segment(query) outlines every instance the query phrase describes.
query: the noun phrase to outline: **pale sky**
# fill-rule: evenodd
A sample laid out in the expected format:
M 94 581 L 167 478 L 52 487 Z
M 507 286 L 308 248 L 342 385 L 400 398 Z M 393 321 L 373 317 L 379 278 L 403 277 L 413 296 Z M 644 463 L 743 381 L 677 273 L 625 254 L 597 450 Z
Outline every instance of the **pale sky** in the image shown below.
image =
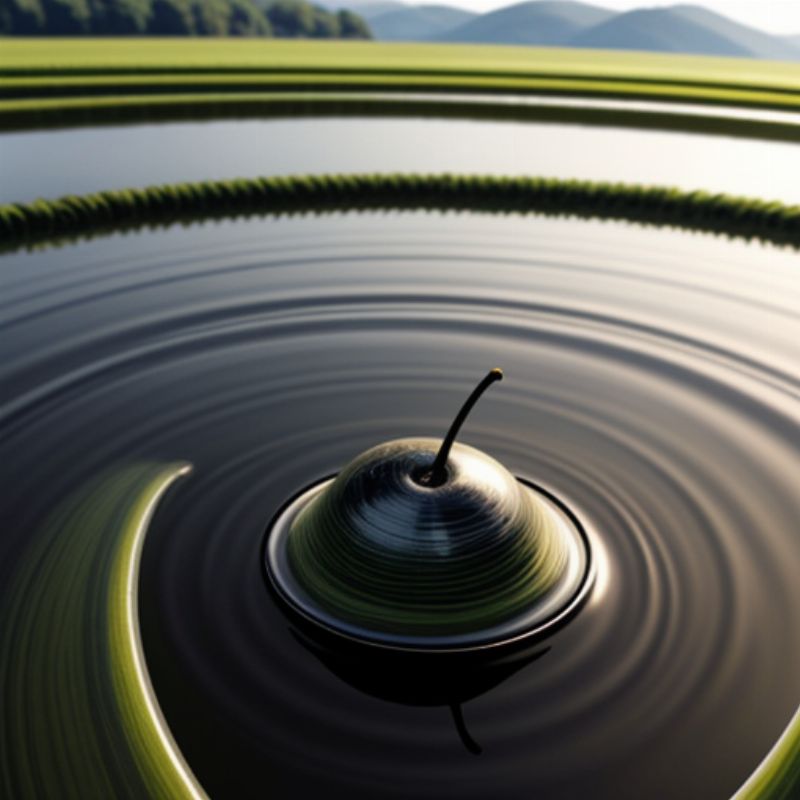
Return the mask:
M 800 0 L 582 0 L 590 4 L 617 10 L 683 4 L 702 5 L 709 9 L 725 15 L 735 20 L 768 32 L 784 35 L 800 34 Z M 477 11 L 483 11 L 511 4 L 516 0 L 413 0 L 413 4 L 440 2 Z

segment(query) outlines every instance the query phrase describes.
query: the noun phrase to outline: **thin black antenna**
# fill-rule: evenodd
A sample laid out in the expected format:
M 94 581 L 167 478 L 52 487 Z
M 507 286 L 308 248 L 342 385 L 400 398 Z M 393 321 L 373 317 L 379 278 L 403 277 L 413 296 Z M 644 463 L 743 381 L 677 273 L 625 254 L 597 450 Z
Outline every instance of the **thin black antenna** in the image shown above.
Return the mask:
M 449 429 L 438 452 L 430 471 L 423 477 L 422 481 L 425 485 L 433 487 L 439 486 L 444 483 L 447 477 L 446 466 L 452 445 L 462 425 L 472 408 L 480 397 L 492 383 L 502 380 L 503 374 L 502 369 L 496 368 L 491 370 L 475 388 L 461 408 Z

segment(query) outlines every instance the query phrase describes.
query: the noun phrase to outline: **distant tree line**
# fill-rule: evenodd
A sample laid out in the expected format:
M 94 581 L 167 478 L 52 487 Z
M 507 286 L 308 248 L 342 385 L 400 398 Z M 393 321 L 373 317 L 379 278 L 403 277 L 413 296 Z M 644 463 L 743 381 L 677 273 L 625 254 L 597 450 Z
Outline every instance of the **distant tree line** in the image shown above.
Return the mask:
M 251 36 L 256 37 L 372 39 L 369 27 L 361 17 L 347 10 L 331 12 L 301 0 L 0 0 L 0 35 L 41 36 L 137 36 Z

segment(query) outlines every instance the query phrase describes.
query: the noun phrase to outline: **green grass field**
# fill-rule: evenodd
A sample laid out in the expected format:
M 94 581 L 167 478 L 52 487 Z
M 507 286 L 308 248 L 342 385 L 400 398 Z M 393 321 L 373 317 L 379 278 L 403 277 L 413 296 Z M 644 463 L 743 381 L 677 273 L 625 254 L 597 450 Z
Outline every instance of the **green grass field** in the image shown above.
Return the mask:
M 108 74 L 109 70 L 139 72 L 145 69 L 171 72 L 178 71 L 300 70 L 398 72 L 406 74 L 416 71 L 494 75 L 530 74 L 627 78 L 635 76 L 644 80 L 783 89 L 800 92 L 800 64 L 734 59 L 610 51 L 545 48 L 358 42 L 286 41 L 247 39 L 13 39 L 4 39 L 0 54 L 0 75 L 62 73 L 72 70 Z
M 202 39 L 74 39 L 5 39 L 0 50 L 0 125 L 6 127 L 39 111 L 56 125 L 62 108 L 67 118 L 78 104 L 89 118 L 94 108 L 99 119 L 116 107 L 151 107 L 170 103 L 219 106 L 260 96 L 287 93 L 444 93 L 554 95 L 593 98 L 651 100 L 673 103 L 709 104 L 795 111 L 800 109 L 800 64 L 748 60 L 605 51 L 538 48 L 348 42 Z

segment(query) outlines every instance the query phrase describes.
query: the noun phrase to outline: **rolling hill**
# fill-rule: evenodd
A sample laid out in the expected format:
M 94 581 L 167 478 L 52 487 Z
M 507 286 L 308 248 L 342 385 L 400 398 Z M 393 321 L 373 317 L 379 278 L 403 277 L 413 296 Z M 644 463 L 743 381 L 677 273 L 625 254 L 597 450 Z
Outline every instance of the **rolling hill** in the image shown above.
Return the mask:
M 350 0 L 349 4 L 367 19 L 376 38 L 383 40 L 428 41 L 633 50 L 757 58 L 792 61 L 800 61 L 800 35 L 784 36 L 772 35 L 740 23 L 697 5 L 681 5 L 617 12 L 598 6 L 570 0 L 532 0 L 507 6 L 484 14 L 475 14 L 453 6 L 433 5 L 413 6 L 390 0 Z
M 475 13 L 451 6 L 441 5 L 423 5 L 421 6 L 403 6 L 375 15 L 369 6 L 365 8 L 363 14 L 368 20 L 374 36 L 380 40 L 393 41 L 414 41 L 431 40 L 466 23 L 479 15 Z
M 599 7 L 577 2 L 556 2 L 549 0 L 534 0 L 513 5 L 481 15 L 437 37 L 437 41 L 542 45 L 561 45 L 578 34 L 615 17 L 614 12 Z
M 710 55 L 768 58 L 779 60 L 794 60 L 800 58 L 800 48 L 785 40 L 732 21 L 725 17 L 698 6 L 676 6 L 667 8 L 641 9 L 619 14 L 592 28 L 581 32 L 567 42 L 570 46 L 705 54 Z

